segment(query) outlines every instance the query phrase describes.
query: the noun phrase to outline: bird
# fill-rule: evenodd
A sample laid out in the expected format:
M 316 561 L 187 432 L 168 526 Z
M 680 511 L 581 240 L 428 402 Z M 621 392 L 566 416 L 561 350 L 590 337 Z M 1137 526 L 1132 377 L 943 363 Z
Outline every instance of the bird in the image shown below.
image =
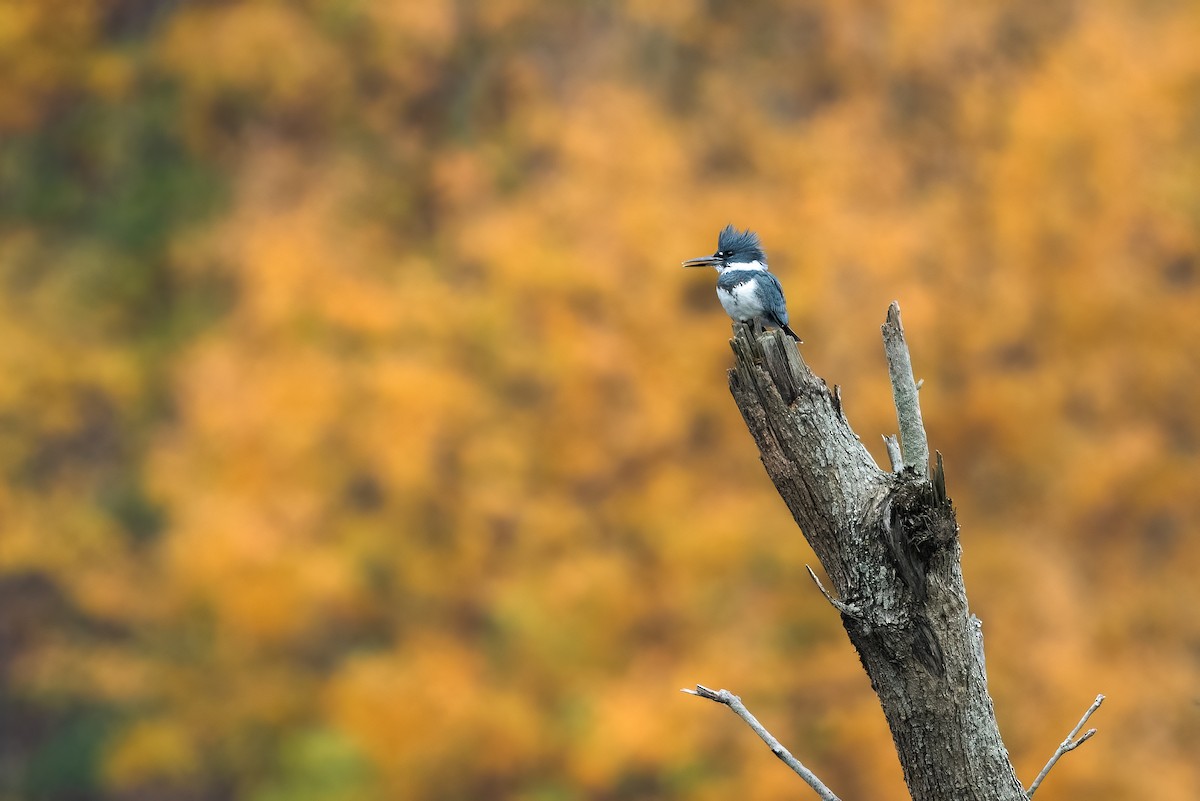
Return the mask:
M 730 223 L 719 232 L 717 249 L 714 254 L 687 260 L 682 263 L 683 268 L 714 267 L 718 273 L 716 291 L 722 307 L 733 320 L 745 323 L 756 321 L 763 325 L 780 329 L 799 343 L 803 341 L 789 326 L 789 317 L 781 284 L 778 278 L 768 270 L 766 255 L 761 246 L 758 235 L 751 230 L 739 231 Z

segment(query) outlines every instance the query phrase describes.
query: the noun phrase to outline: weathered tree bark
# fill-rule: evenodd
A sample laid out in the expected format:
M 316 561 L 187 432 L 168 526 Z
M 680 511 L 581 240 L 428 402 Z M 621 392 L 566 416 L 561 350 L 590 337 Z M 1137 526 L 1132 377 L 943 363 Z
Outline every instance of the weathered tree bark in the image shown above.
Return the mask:
M 794 342 L 775 331 L 756 336 L 749 327 L 736 323 L 732 344 L 737 364 L 729 372 L 730 389 L 759 448 L 765 468 L 828 575 L 838 600 L 833 602 L 877 694 L 894 739 L 910 795 L 918 801 L 1027 801 L 1000 736 L 987 687 L 980 622 L 969 612 L 960 563 L 960 547 L 954 509 L 946 494 L 940 454 L 932 471 L 897 304 L 892 304 L 884 328 L 885 347 L 898 411 L 902 459 L 898 473 L 880 469 L 846 421 L 837 386 L 832 390 L 807 368 Z

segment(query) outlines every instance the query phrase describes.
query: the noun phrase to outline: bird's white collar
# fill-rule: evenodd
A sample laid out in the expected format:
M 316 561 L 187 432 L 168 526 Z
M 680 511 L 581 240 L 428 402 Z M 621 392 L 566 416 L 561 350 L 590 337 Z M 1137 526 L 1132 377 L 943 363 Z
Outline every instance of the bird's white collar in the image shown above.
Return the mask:
M 736 271 L 767 271 L 767 266 L 758 260 L 754 260 L 749 262 L 735 262 L 718 268 L 719 273 L 727 270 Z

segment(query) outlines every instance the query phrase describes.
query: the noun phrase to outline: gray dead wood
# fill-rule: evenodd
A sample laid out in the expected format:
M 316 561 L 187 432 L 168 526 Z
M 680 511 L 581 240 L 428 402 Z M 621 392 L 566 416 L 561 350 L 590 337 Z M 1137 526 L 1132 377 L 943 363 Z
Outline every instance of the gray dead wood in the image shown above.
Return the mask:
M 919 385 L 915 380 L 901 321 L 898 303 L 893 301 L 889 306 L 885 323 L 881 328 L 900 431 L 899 435 L 904 467 L 914 470 L 919 477 L 927 477 L 929 469 L 929 450 L 918 398 Z
M 807 367 L 794 342 L 775 331 L 756 336 L 748 326 L 734 324 L 735 366 L 729 371 L 729 386 L 773 482 L 826 571 L 843 625 L 875 689 L 894 740 L 911 797 L 920 801 L 1026 801 L 1026 794 L 1015 773 L 999 733 L 986 683 L 981 628 L 969 610 L 961 571 L 958 527 L 947 491 L 940 453 L 932 470 L 912 370 L 897 307 L 893 304 L 883 329 L 900 429 L 902 470 L 880 470 L 845 418 L 838 387 L 831 389 Z

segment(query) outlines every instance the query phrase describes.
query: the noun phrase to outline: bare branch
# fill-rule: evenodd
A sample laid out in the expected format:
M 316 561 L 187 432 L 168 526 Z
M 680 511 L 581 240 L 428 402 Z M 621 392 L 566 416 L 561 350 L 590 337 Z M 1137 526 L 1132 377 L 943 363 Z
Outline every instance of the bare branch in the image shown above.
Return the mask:
M 881 328 L 897 414 L 904 466 L 915 470 L 920 477 L 926 478 L 929 474 L 929 449 L 921 413 L 918 395 L 918 386 L 915 381 L 908 347 L 905 340 L 898 303 L 893 300 L 888 309 L 886 321 Z
M 831 606 L 832 606 L 841 614 L 857 619 L 861 618 L 861 612 L 857 607 L 835 599 L 826 589 L 818 577 L 810 566 L 806 564 L 806 569 L 816 586 Z
M 894 473 L 898 473 L 902 471 L 904 465 L 900 447 L 899 440 L 897 435 L 884 435 L 883 438 L 889 459 L 891 468 Z
M 723 689 L 715 691 L 698 683 L 695 690 L 682 689 L 681 692 L 705 698 L 727 706 L 747 723 L 752 729 L 768 746 L 773 753 L 807 783 L 823 801 L 841 801 L 838 797 L 814 774 L 780 744 L 778 740 L 765 729 L 743 704 L 739 697 Z
M 1062 756 L 1080 746 L 1098 732 L 1095 728 L 1090 729 L 1076 740 L 1076 736 L 1094 712 L 1098 709 L 1105 699 L 1104 694 L 1099 694 L 1095 700 L 1066 738 L 1060 745 L 1029 788 L 1026 794 L 1030 799 L 1051 769 Z

